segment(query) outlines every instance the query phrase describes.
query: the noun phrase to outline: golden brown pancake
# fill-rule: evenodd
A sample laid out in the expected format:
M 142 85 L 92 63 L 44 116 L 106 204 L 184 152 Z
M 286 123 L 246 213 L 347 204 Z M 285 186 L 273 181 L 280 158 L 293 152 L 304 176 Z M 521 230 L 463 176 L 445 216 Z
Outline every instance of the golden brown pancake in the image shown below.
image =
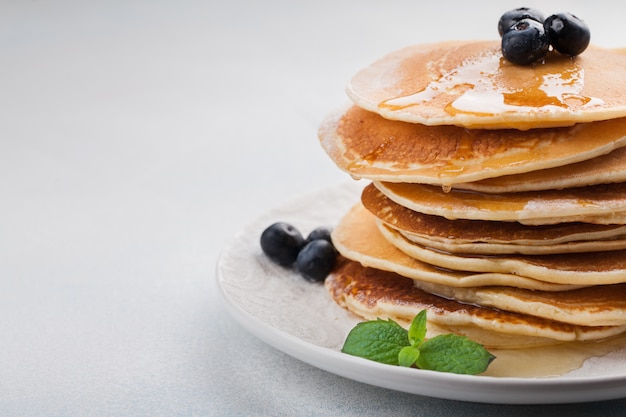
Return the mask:
M 563 291 L 580 288 L 584 285 L 555 284 L 509 273 L 480 273 L 457 271 L 446 268 L 439 268 L 411 257 L 387 241 L 382 235 L 376 224 L 376 218 L 360 204 L 356 204 L 339 222 L 333 229 L 332 238 L 334 246 L 342 256 L 370 267 L 392 272 L 413 279 L 455 287 L 500 286 L 512 286 L 534 290 L 551 291 Z
M 362 190 L 361 201 L 368 210 L 388 226 L 399 232 L 410 241 L 439 250 L 455 253 L 493 255 L 500 254 L 542 254 L 598 251 L 626 249 L 626 225 L 603 225 L 577 222 L 559 223 L 551 225 L 529 226 L 514 222 L 498 222 L 479 220 L 450 220 L 440 216 L 429 215 L 417 212 L 400 205 L 389 199 L 371 183 Z
M 626 250 L 539 255 L 504 255 L 482 256 L 454 254 L 429 249 L 410 241 L 397 232 L 381 224 L 379 229 L 386 240 L 412 258 L 437 267 L 461 271 L 479 273 L 491 273 L 510 274 L 558 284 L 586 286 L 622 283 L 626 282 Z
M 601 156 L 626 145 L 626 118 L 560 128 L 534 130 L 530 131 L 465 129 L 453 126 L 427 126 L 388 120 L 376 114 L 353 106 L 346 110 L 330 114 L 319 128 L 319 137 L 322 146 L 337 166 L 354 177 L 393 182 L 414 182 L 447 186 L 568 165 Z
M 579 326 L 522 314 L 510 312 L 469 304 L 464 304 L 425 292 L 415 287 L 413 281 L 393 273 L 365 267 L 356 262 L 342 259 L 336 269 L 325 281 L 325 286 L 336 302 L 364 319 L 372 320 L 378 318 L 385 319 L 390 318 L 407 327 L 415 315 L 421 310 L 428 309 L 428 338 L 441 331 L 465 335 L 489 348 L 504 348 L 536 346 L 576 340 L 597 340 L 622 333 L 626 330 L 626 326 Z
M 533 192 L 498 194 L 490 194 L 459 190 L 452 190 L 446 194 L 440 187 L 420 184 L 374 182 L 375 186 L 390 199 L 403 206 L 422 213 L 441 216 L 452 220 L 459 219 L 498 221 L 514 221 L 531 225 L 543 225 L 579 221 L 598 224 L 626 224 L 626 183 L 604 184 L 592 186 L 560 190 L 550 190 Z
M 603 286 L 593 286 L 574 290 L 558 292 L 549 292 L 523 289 L 512 287 L 482 287 L 458 288 L 419 281 L 415 281 L 415 286 L 426 292 L 462 302 L 530 315 L 567 323 L 588 326 L 619 326 L 626 325 L 626 284 L 618 284 Z
M 347 86 L 347 92 L 352 101 L 360 107 L 380 114 L 389 119 L 429 125 L 454 125 L 472 128 L 495 129 L 530 129 L 572 125 L 578 123 L 626 117 L 626 78 L 622 75 L 626 64 L 626 56 L 617 51 L 591 47 L 574 59 L 551 51 L 545 59 L 535 64 L 526 66 L 515 65 L 503 59 L 499 41 L 458 41 L 411 46 L 389 54 L 356 74 Z
M 513 254 L 528 255 L 573 254 L 578 253 L 612 251 L 618 250 L 619 251 L 626 249 L 626 237 L 599 240 L 577 241 L 560 244 L 542 244 L 528 245 L 502 242 L 498 243 L 491 242 L 487 243 L 463 242 L 457 242 L 452 239 L 444 240 L 440 241 L 434 240 L 428 236 L 418 235 L 395 228 L 387 223 L 380 222 L 392 230 L 398 233 L 408 241 L 424 247 L 428 247 L 439 251 L 459 254 L 472 255 L 484 255 L 482 256 Z M 497 224 L 507 224 L 502 221 Z
M 475 182 L 455 184 L 455 188 L 486 193 L 501 193 L 535 191 L 581 187 L 600 184 L 620 182 L 626 182 L 626 148 L 622 147 L 607 154 L 584 161 L 559 167 L 514 175 L 509 175 L 487 179 Z

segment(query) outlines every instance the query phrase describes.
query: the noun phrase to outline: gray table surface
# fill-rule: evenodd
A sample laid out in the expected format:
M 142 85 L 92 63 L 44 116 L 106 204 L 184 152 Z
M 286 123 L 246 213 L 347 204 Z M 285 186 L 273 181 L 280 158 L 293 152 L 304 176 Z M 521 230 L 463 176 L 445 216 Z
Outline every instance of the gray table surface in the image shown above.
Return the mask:
M 291 1 L 95 1 L 59 0 L 55 2 L 9 0 L 0 4 L 0 332 L 0 415 L 13 416 L 397 416 L 622 416 L 626 400 L 555 406 L 514 406 L 467 403 L 429 398 L 377 388 L 327 373 L 290 357 L 252 337 L 227 314 L 216 293 L 215 265 L 224 242 L 248 222 L 295 194 L 343 182 L 346 178 L 321 151 L 316 138 L 317 126 L 329 111 L 347 102 L 343 86 L 354 72 L 389 51 L 411 44 L 459 38 L 496 39 L 496 22 L 502 11 L 521 5 L 510 1 L 424 3 L 405 0 Z M 624 46 L 623 6 L 611 3 L 609 9 L 590 2 L 526 2 L 543 9 L 548 13 L 570 9 L 591 24 L 594 41 L 607 47 Z

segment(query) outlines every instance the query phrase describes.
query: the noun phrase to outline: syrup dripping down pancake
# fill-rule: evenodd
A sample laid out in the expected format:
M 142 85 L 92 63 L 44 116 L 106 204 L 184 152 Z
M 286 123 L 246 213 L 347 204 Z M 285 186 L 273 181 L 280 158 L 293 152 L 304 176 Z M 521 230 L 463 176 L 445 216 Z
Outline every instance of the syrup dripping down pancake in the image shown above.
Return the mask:
M 388 120 L 374 113 L 353 106 L 347 109 L 330 114 L 319 128 L 319 137 L 322 147 L 338 167 L 354 177 L 381 181 L 429 184 L 447 186 L 565 166 L 592 159 L 626 146 L 626 118 L 617 119 L 562 128 L 538 129 L 530 131 L 465 129 L 453 126 L 427 126 Z M 583 171 L 577 175 L 593 182 L 598 172 L 587 173 Z
M 457 184 L 455 188 L 492 194 L 499 193 L 520 192 L 583 187 L 593 185 L 621 182 L 626 182 L 626 148 L 622 147 L 607 154 L 577 163 L 554 168 L 513 175 L 509 175 L 486 179 L 481 181 Z
M 619 51 L 590 47 L 581 55 L 573 58 L 552 52 L 542 61 L 528 66 L 515 65 L 503 59 L 498 41 L 458 42 L 411 46 L 387 55 L 356 74 L 346 88 L 348 96 L 360 107 L 379 114 L 389 119 L 429 125 L 456 125 L 470 128 L 499 129 L 515 128 L 521 130 L 572 125 L 579 123 L 626 117 L 626 78 L 622 75 L 626 64 L 626 56 Z

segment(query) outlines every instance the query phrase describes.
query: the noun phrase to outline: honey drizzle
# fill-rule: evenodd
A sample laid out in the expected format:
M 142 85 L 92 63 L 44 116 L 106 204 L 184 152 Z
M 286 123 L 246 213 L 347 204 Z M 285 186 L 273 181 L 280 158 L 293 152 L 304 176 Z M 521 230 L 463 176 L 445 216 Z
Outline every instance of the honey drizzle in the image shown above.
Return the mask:
M 581 368 L 585 361 L 594 357 L 601 357 L 613 352 L 620 350 L 626 346 L 626 335 L 620 335 L 606 340 L 594 342 L 570 342 L 554 345 L 522 349 L 496 350 L 489 351 L 497 357 L 483 375 L 501 377 L 552 377 L 561 376 Z
M 456 178 L 461 175 L 470 170 L 498 169 L 503 166 L 511 167 L 515 166 L 524 165 L 533 162 L 541 149 L 545 144 L 538 140 L 531 138 L 523 143 L 517 143 L 514 148 L 510 148 L 496 154 L 490 158 L 476 158 L 473 149 L 473 138 L 465 137 L 459 142 L 455 155 L 447 160 L 444 164 L 439 167 L 438 174 L 442 185 L 448 189 L 454 184 Z
M 383 101 L 379 106 L 392 110 L 401 110 L 412 106 L 431 103 L 442 100 L 446 112 L 453 115 L 459 114 L 492 115 L 507 112 L 545 112 L 563 110 L 572 110 L 604 104 L 601 99 L 584 96 L 582 92 L 584 88 L 584 70 L 575 58 L 561 57 L 551 54 L 543 61 L 528 67 L 522 67 L 514 65 L 505 60 L 498 51 L 490 51 L 482 55 L 465 61 L 457 67 L 449 71 L 430 83 L 422 90 L 410 95 L 398 97 Z
M 348 167 L 348 171 L 352 171 L 361 167 L 373 165 L 384 153 L 389 145 L 396 139 L 392 136 L 378 144 L 378 146 L 366 154 L 360 157 L 361 158 L 350 163 Z

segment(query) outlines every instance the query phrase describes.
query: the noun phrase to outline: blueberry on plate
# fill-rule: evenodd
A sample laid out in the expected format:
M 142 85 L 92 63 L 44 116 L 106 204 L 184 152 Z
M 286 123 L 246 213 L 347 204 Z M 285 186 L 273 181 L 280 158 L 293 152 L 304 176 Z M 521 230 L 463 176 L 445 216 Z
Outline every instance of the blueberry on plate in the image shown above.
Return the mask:
M 331 238 L 331 231 L 332 230 L 327 227 L 322 226 L 316 228 L 310 232 L 306 239 L 306 243 L 308 243 L 312 241 L 322 239 L 332 243 Z
M 522 7 L 506 11 L 500 18 L 498 25 L 498 31 L 501 37 L 502 36 L 511 29 L 514 24 L 521 20 L 525 19 L 529 19 L 534 20 L 541 23 L 544 21 L 544 15 L 540 12 L 535 9 L 530 8 L 526 7 Z
M 542 23 L 532 19 L 522 19 L 515 23 L 502 37 L 501 46 L 503 56 L 509 61 L 515 64 L 522 65 L 527 65 L 545 57 L 549 48 L 549 40 Z
M 330 273 L 335 265 L 337 257 L 337 253 L 333 245 L 326 240 L 322 239 L 312 241 L 304 246 L 297 257 L 296 266 L 299 273 L 307 280 L 313 282 L 322 282 Z
M 260 242 L 262 250 L 271 260 L 280 265 L 285 266 L 290 266 L 296 261 L 298 254 L 305 244 L 305 240 L 300 231 L 292 225 L 284 222 L 278 222 L 273 224 L 264 230 L 261 235 Z
M 577 17 L 570 13 L 559 13 L 549 16 L 544 23 L 544 27 L 550 42 L 554 49 L 559 53 L 571 56 L 576 56 L 583 52 L 589 44 L 590 40 L 590 30 L 587 24 Z

